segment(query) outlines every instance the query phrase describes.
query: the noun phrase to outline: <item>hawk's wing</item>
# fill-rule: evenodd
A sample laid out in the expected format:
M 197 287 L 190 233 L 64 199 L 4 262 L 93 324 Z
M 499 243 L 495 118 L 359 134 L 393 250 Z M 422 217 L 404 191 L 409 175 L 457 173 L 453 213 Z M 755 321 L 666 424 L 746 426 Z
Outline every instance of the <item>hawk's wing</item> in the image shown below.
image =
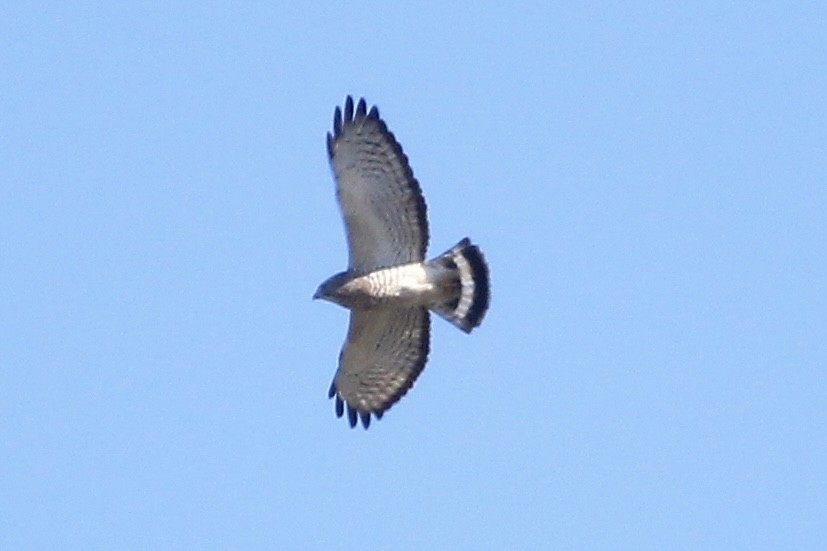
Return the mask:
M 350 426 L 354 427 L 359 416 L 365 429 L 369 426 L 371 414 L 379 418 L 410 389 L 425 365 L 429 350 L 429 337 L 430 319 L 428 311 L 423 308 L 385 309 L 380 308 L 365 311 L 352 310 L 349 331 L 340 355 L 339 367 L 330 388 L 329 397 L 336 396 L 336 414 L 342 416 L 346 406 Z
M 349 269 L 364 273 L 377 268 L 424 260 L 428 241 L 428 231 L 425 202 L 420 189 L 401 147 L 380 117 L 376 106 L 367 113 L 365 99 L 360 99 L 354 112 L 353 99 L 348 95 L 343 113 L 337 106 L 334 115 L 334 131 L 327 135 L 328 154 L 337 186 L 337 195 L 345 222 L 349 252 Z

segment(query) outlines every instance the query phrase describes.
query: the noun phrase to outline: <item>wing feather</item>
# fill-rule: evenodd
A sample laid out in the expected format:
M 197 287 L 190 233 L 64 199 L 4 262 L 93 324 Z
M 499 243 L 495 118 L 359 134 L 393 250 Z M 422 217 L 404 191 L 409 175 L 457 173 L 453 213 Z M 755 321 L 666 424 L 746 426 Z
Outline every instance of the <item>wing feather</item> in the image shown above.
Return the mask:
M 418 182 L 401 147 L 380 116 L 375 106 L 368 110 L 364 99 L 360 99 L 354 110 L 353 98 L 347 96 L 343 112 L 338 106 L 334 113 L 333 134 L 326 137 L 330 163 L 337 185 L 337 196 L 345 223 L 349 252 L 349 269 L 364 272 L 399 264 L 424 260 L 428 241 L 428 228 L 425 202 Z
M 336 397 L 336 414 L 341 418 L 346 408 L 351 428 L 357 424 L 357 415 L 366 429 L 370 425 L 371 413 L 378 419 L 408 391 L 424 368 L 429 351 L 430 318 L 427 310 L 420 308 L 402 309 L 374 309 L 367 311 L 355 310 L 351 312 L 350 325 L 347 338 L 341 352 L 339 366 L 330 389 L 329 397 Z

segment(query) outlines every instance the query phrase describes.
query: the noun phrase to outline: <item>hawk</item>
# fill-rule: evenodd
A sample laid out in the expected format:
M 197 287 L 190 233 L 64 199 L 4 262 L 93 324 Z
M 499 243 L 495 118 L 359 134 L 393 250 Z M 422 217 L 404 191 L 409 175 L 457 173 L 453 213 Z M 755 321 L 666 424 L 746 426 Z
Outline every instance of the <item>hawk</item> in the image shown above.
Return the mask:
M 359 419 L 366 430 L 373 416 L 378 419 L 410 389 L 425 366 L 429 352 L 431 310 L 467 333 L 480 324 L 489 306 L 489 272 L 481 251 L 466 238 L 433 260 L 425 260 L 429 234 L 424 197 L 406 156 L 374 106 L 368 112 L 364 98 L 354 107 L 353 97 L 347 96 L 343 111 L 337 106 L 334 113 L 333 133 L 327 133 L 327 150 L 336 185 L 336 194 L 344 220 L 349 252 L 348 269 L 323 281 L 313 297 L 327 300 L 350 309 L 349 331 L 339 357 L 339 366 L 329 390 L 329 398 L 335 398 L 336 415 L 341 417 L 346 409 L 351 429 Z

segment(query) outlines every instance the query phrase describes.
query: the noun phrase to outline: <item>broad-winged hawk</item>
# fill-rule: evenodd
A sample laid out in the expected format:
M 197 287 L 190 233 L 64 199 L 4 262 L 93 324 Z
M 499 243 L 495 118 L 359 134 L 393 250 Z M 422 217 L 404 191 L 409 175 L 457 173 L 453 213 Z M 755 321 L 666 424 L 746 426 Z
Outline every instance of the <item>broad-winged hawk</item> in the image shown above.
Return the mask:
M 356 104 L 347 96 L 343 111 L 337 106 L 334 113 L 333 133 L 327 135 L 327 149 L 336 185 L 337 197 L 344 219 L 349 250 L 348 270 L 331 277 L 320 285 L 313 298 L 327 299 L 351 310 L 349 331 L 339 357 L 339 365 L 328 394 L 334 398 L 337 416 L 341 417 L 346 409 L 350 426 L 354 427 L 359 419 L 367 430 L 372 415 L 378 419 L 410 389 L 425 365 L 429 351 L 430 310 L 467 332 L 480 325 L 489 303 L 489 275 L 485 260 L 479 249 L 466 238 L 444 253 L 427 262 L 425 257 L 429 236 L 425 201 L 403 151 L 374 106 L 368 112 L 364 98 Z

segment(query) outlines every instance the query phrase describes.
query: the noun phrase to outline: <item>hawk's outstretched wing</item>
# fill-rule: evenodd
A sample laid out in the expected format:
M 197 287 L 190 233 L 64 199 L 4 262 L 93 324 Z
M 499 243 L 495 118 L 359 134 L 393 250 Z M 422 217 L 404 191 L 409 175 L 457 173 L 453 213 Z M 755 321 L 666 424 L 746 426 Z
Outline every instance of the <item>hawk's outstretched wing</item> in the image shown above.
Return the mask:
M 352 310 L 348 335 L 341 352 L 339 366 L 330 388 L 329 397 L 336 396 L 336 413 L 341 417 L 346 407 L 351 428 L 356 425 L 358 415 L 366 429 L 369 425 L 372 414 L 379 418 L 410 389 L 425 365 L 429 350 L 430 316 L 425 308 L 414 307 L 402 309 L 380 308 L 367 311 Z
M 401 147 L 380 117 L 376 106 L 367 111 L 365 100 L 360 99 L 355 109 L 352 98 L 348 95 L 343 113 L 337 106 L 334 116 L 334 133 L 327 135 L 328 154 L 337 185 L 337 195 L 345 222 L 349 252 L 349 270 L 365 273 L 378 268 L 424 260 L 428 241 L 428 229 L 425 203 L 419 184 L 415 178 Z

